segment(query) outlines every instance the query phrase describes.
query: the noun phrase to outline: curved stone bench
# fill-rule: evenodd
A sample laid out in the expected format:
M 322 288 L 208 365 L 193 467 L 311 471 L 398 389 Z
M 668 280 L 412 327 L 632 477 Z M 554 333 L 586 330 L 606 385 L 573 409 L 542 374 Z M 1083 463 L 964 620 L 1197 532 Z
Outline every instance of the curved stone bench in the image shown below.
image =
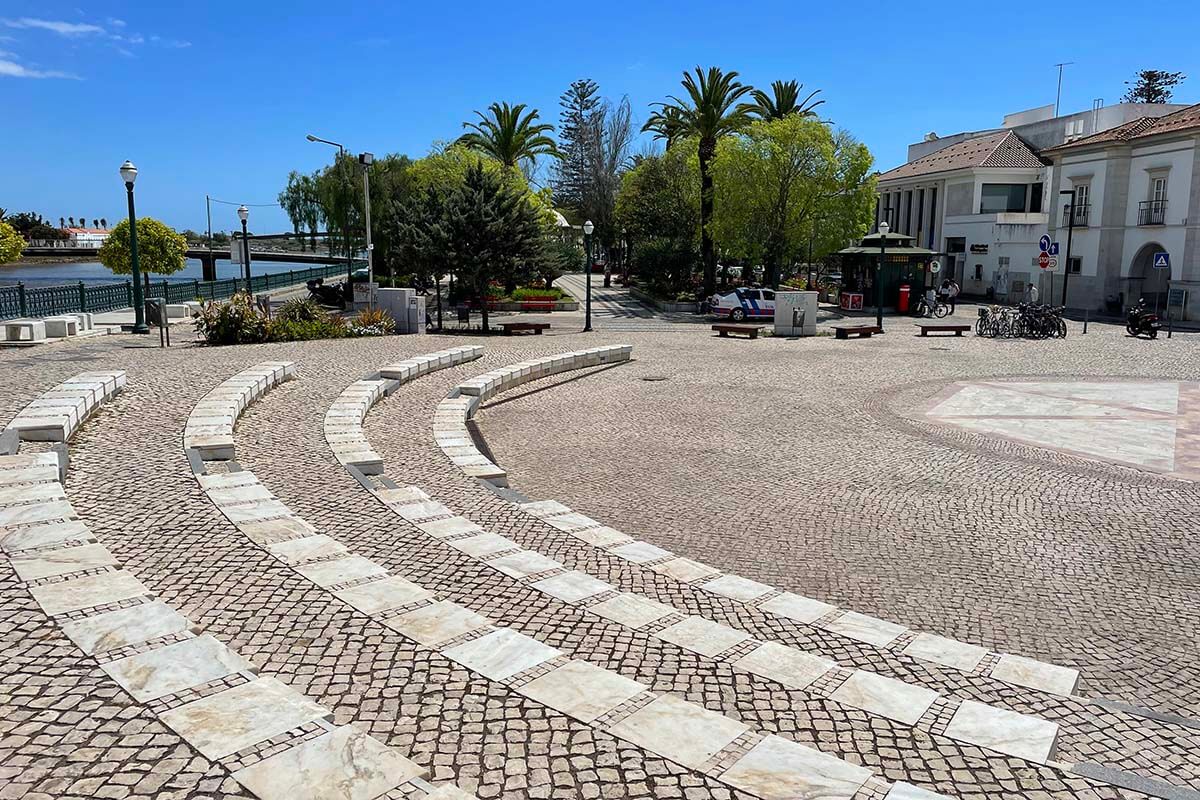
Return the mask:
M 243 371 L 225 381 L 202 398 L 189 415 L 184 432 L 184 449 L 196 451 L 202 460 L 225 460 L 233 458 L 233 424 L 246 407 L 271 388 L 295 376 L 294 362 L 267 361 Z
M 6 430 L 13 431 L 21 441 L 41 441 L 66 442 L 82 422 L 87 419 L 96 408 L 113 397 L 127 383 L 124 371 L 99 371 L 80 373 L 39 396 L 18 413 L 6 426 Z

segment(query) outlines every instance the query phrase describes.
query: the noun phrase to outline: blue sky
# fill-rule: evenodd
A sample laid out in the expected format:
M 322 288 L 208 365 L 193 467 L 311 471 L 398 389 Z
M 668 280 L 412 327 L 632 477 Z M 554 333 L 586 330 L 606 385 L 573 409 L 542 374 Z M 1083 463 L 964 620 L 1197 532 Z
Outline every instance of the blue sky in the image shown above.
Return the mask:
M 1090 109 L 1093 97 L 1116 103 L 1137 68 L 1180 70 L 1192 76 L 1176 94 L 1176 102 L 1200 102 L 1200 49 L 1195 43 L 1200 4 L 1165 0 L 1147 8 L 1108 0 L 1055 3 L 1051 15 L 988 3 L 874 3 L 718 2 L 569 4 L 300 2 L 103 2 L 84 6 L 52 0 L 0 1 L 0 143 L 4 157 L 0 207 L 59 216 L 118 219 L 125 211 L 117 167 L 127 157 L 139 165 L 138 210 L 180 228 L 205 226 L 205 194 L 238 202 L 272 203 L 291 169 L 310 171 L 330 161 L 330 149 L 304 141 L 307 132 L 345 143 L 351 149 L 424 155 L 433 141 L 455 138 L 472 112 L 496 100 L 529 103 L 557 123 L 557 97 L 572 79 L 591 76 L 611 98 L 627 95 L 642 120 L 650 103 L 677 91 L 681 70 L 702 63 L 736 70 L 756 86 L 791 77 L 822 91 L 824 113 L 868 144 L 882 169 L 903 162 L 906 145 L 932 130 L 942 133 L 997 126 L 1003 114 L 1054 102 L 1056 61 L 1074 61 L 1064 76 L 1063 111 Z M 254 209 L 251 227 L 261 232 L 290 228 L 278 209 Z M 214 206 L 214 228 L 232 228 L 236 221 L 232 206 Z

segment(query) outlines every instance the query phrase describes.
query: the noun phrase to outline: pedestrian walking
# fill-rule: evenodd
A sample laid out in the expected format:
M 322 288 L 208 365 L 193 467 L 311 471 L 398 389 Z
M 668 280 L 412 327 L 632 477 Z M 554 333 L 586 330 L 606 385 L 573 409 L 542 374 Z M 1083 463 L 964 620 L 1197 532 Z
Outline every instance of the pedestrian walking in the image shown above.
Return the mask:
M 961 289 L 957 281 L 950 277 L 947 295 L 952 315 L 955 311 L 956 305 L 956 298 L 960 293 Z

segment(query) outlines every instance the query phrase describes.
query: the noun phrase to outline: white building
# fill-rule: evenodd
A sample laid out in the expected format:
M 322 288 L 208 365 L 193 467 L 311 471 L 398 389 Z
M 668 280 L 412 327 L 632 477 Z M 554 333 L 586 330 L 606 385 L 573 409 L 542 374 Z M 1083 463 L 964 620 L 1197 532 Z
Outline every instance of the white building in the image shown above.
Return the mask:
M 1178 105 L 1118 104 L 1056 118 L 1051 105 L 1005 116 L 1003 128 L 959 133 L 943 138 L 932 133 L 909 147 L 908 163 L 879 175 L 877 221 L 887 219 L 895 232 L 914 236 L 917 245 L 937 251 L 944 266 L 968 294 L 1018 300 L 1030 280 L 1037 282 L 1045 298 L 1061 290 L 1063 264 L 1055 277 L 1038 269 L 1039 238 L 1050 230 L 1050 211 L 1057 203 L 1046 196 L 1046 187 L 1051 179 L 1050 160 L 1041 155 L 1042 149 L 1090 138 L 1095 132 L 1115 129 L 1139 119 L 1162 116 L 1188 107 Z
M 1129 305 L 1144 296 L 1149 304 L 1166 307 L 1169 297 L 1176 305 L 1186 305 L 1186 318 L 1197 319 L 1200 310 L 1200 103 L 1161 117 L 1141 117 L 1120 126 L 1043 151 L 1043 155 L 1052 160 L 1053 190 L 1059 200 L 1049 222 L 1052 236 L 1065 244 L 1073 191 L 1075 206 L 1067 300 L 1071 306 L 1098 308 L 1108 303 Z M 1165 261 L 1168 268 L 1155 268 L 1156 253 L 1160 263 Z
M 110 231 L 106 229 L 75 227 L 69 228 L 64 229 L 68 236 L 66 244 L 70 247 L 93 248 L 99 248 L 108 238 Z

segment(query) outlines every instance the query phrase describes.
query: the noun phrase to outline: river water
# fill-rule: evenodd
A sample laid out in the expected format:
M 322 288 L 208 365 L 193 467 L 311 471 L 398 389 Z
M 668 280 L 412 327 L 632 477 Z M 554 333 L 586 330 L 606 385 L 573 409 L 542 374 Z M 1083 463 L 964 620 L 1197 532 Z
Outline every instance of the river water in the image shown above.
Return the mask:
M 130 279 L 125 275 L 116 275 L 98 262 L 82 263 L 40 264 L 12 264 L 0 266 L 0 286 L 22 283 L 31 288 L 58 285 L 83 283 L 88 284 L 119 283 Z M 255 262 L 251 260 L 252 275 L 282 273 L 292 269 L 298 270 L 309 269 L 314 265 L 272 261 Z M 187 281 L 203 279 L 201 263 L 198 259 L 188 259 L 185 269 L 166 277 L 168 281 Z M 241 266 L 226 260 L 218 260 L 216 264 L 218 279 L 242 277 L 244 273 Z M 164 276 L 150 274 L 151 281 L 161 281 Z

